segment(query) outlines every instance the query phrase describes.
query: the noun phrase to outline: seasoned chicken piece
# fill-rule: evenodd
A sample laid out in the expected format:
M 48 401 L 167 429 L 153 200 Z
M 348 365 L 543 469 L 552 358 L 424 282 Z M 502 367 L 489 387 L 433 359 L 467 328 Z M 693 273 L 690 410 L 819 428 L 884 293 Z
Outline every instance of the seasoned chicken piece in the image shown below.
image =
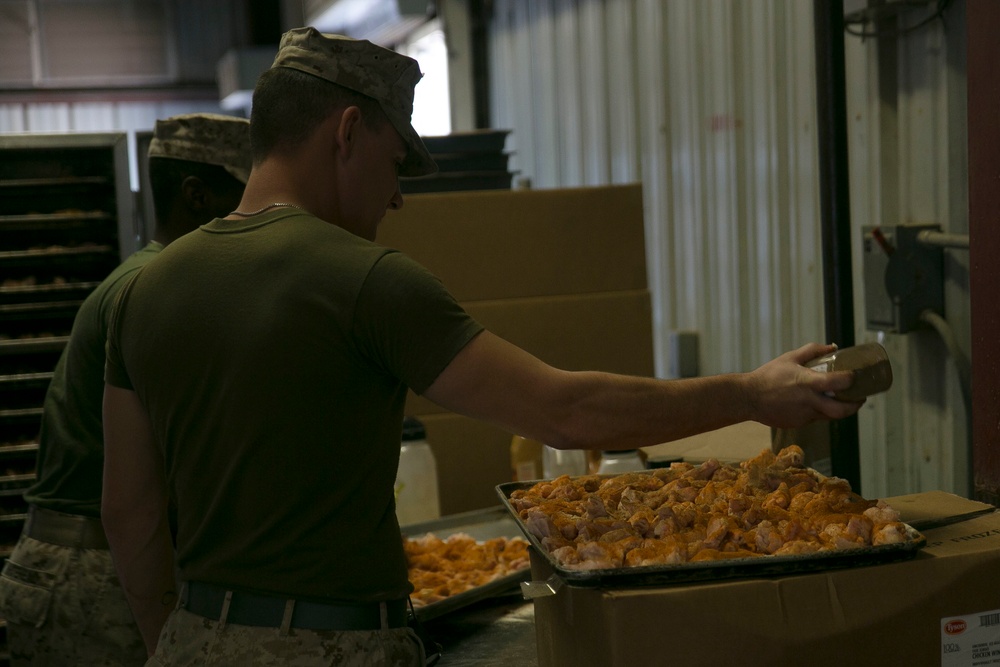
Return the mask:
M 819 542 L 808 540 L 794 540 L 785 543 L 772 554 L 776 556 L 806 554 L 815 553 L 824 550 L 824 546 Z
M 899 522 L 900 518 L 899 513 L 882 500 L 878 500 L 875 505 L 864 510 L 864 515 L 871 519 L 877 527 L 883 524 Z
M 787 469 L 788 468 L 800 468 L 804 466 L 804 451 L 797 445 L 789 445 L 781 450 L 776 457 L 773 466 L 779 468 Z
M 627 520 L 628 524 L 640 535 L 644 537 L 651 537 L 653 534 L 653 529 L 660 519 L 657 513 L 645 505 L 641 505 Z
M 685 476 L 691 479 L 704 480 L 710 480 L 722 464 L 716 458 L 710 458 L 686 473 Z
M 758 552 L 768 554 L 774 553 L 781 548 L 784 542 L 781 532 L 777 527 L 768 520 L 764 520 L 753 529 L 747 531 L 748 537 L 752 536 L 754 544 Z
M 775 490 L 766 496 L 763 503 L 763 508 L 767 510 L 775 507 L 783 509 L 787 509 L 791 501 L 791 495 L 786 484 L 783 481 Z
M 879 545 L 903 543 L 909 539 L 905 525 L 899 522 L 891 522 L 880 525 L 873 533 L 872 540 L 872 545 Z
M 713 481 L 707 481 L 702 487 L 695 498 L 694 501 L 696 505 L 710 505 L 715 501 L 719 494 Z
M 583 570 L 607 569 L 620 568 L 624 563 L 624 549 L 621 544 L 600 542 L 586 542 L 577 547 L 577 553 L 578 563 L 572 565 L 570 569 Z
M 703 548 L 689 558 L 689 562 L 715 561 L 724 559 L 739 558 L 748 558 L 757 557 L 761 555 L 755 552 L 747 550 L 723 551 L 711 548 Z
M 641 566 L 662 565 L 682 563 L 687 561 L 687 542 L 669 537 L 665 539 L 647 539 L 642 541 L 640 545 L 627 552 L 625 556 L 625 566 Z
M 708 548 L 719 549 L 729 533 L 730 526 L 729 519 L 723 516 L 714 516 L 709 519 L 706 529 L 706 536 L 704 542 L 704 547 Z

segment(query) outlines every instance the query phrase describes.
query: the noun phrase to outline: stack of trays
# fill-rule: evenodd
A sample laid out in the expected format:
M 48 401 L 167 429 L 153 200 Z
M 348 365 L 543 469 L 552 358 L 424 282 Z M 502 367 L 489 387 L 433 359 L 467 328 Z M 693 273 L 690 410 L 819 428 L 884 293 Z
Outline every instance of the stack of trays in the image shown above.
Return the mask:
M 513 173 L 508 170 L 508 153 L 504 153 L 504 145 L 510 130 L 485 129 L 442 136 L 422 137 L 427 148 L 438 165 L 440 171 L 429 176 L 400 178 L 400 190 L 405 194 L 451 191 L 510 189 Z

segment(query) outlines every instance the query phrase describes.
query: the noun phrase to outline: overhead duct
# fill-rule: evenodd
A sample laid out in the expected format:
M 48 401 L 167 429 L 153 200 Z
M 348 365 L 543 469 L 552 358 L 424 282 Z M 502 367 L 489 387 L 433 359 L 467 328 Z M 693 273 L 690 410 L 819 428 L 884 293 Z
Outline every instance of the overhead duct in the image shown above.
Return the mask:
M 403 41 L 410 33 L 433 17 L 435 13 L 435 3 L 430 0 L 307 0 L 303 7 L 307 25 L 313 26 L 322 32 L 340 34 L 360 39 L 367 39 L 382 46 L 391 47 Z

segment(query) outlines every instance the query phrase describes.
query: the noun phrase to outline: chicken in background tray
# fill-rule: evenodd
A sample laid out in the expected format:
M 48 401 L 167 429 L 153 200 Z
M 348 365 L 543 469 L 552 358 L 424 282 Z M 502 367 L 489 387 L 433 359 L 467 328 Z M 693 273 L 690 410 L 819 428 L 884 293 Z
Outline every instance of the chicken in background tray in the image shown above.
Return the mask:
M 769 450 L 736 466 L 710 459 L 699 465 L 679 463 L 647 473 L 629 473 L 607 478 L 595 475 L 573 478 L 564 476 L 512 492 L 510 502 L 531 535 L 566 569 L 589 570 L 837 551 L 905 542 L 913 538 L 897 512 L 882 501 L 867 500 L 852 491 L 847 480 L 824 476 L 804 466 L 802 449 L 792 444 L 776 455 Z
M 411 600 L 415 608 L 436 602 L 486 584 L 529 567 L 527 547 L 529 542 L 521 538 L 510 538 L 500 537 L 478 542 L 467 534 L 456 533 L 443 540 L 431 533 L 419 538 L 404 538 L 404 546 L 408 564 L 409 578 L 414 587 Z

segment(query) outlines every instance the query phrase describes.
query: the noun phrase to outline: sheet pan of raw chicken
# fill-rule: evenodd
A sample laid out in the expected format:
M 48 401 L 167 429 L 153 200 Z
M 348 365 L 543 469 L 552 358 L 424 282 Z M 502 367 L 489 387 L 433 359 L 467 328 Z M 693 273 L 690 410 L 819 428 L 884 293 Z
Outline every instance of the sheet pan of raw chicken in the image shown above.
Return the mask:
M 825 476 L 803 465 L 803 451 L 793 444 L 776 454 L 767 449 L 755 458 L 735 464 L 710 459 L 698 464 L 679 462 L 665 468 L 614 475 L 563 476 L 552 480 L 499 484 L 497 493 L 527 539 L 563 579 L 578 585 L 624 585 L 681 582 L 749 576 L 763 576 L 867 565 L 912 557 L 927 541 L 916 529 L 901 521 L 898 512 L 882 500 L 868 500 L 853 492 L 847 480 Z

